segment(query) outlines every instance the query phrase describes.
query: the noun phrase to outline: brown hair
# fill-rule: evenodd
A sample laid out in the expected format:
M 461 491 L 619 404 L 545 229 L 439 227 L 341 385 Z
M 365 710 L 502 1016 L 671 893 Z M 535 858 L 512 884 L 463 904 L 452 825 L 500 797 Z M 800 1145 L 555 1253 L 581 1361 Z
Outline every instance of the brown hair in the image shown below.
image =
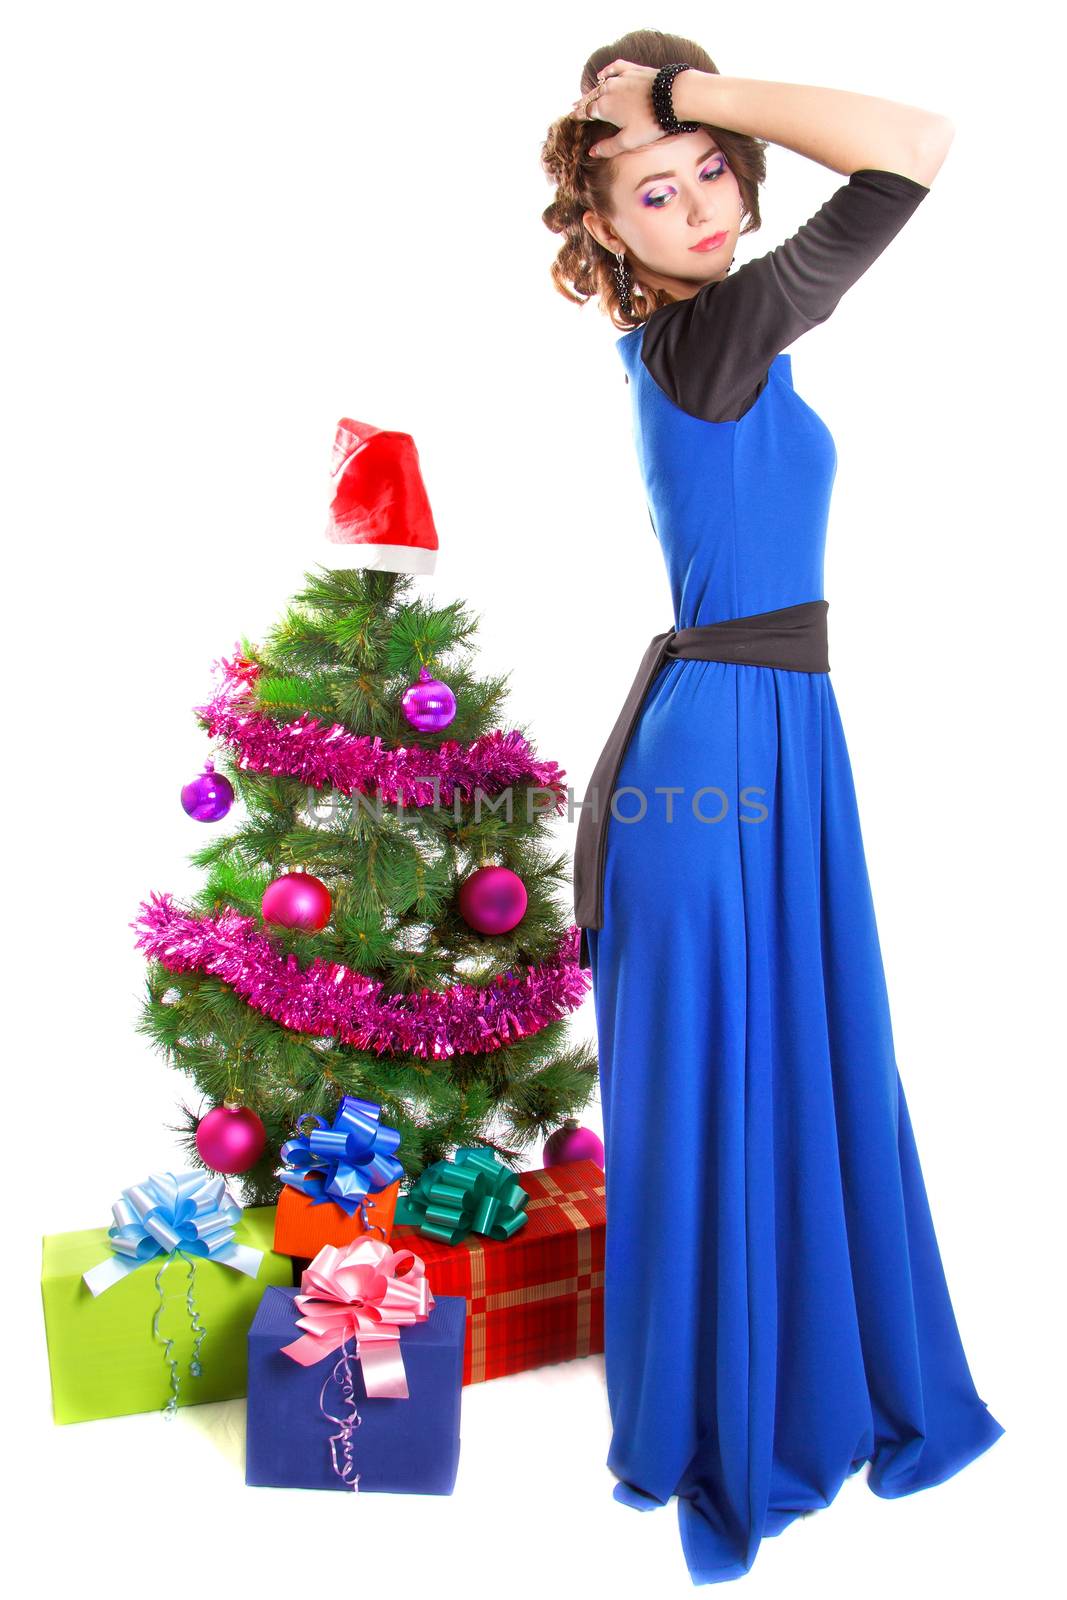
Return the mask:
M 621 310 L 614 277 L 615 258 L 587 229 L 582 219 L 587 208 L 609 218 L 612 214 L 611 189 L 615 168 L 612 160 L 588 155 L 589 146 L 617 132 L 613 124 L 577 118 L 569 113 L 552 123 L 542 147 L 542 166 L 557 188 L 556 196 L 541 217 L 551 232 L 563 235 L 563 242 L 550 270 L 557 291 L 573 303 L 582 304 L 595 296 L 616 328 L 625 331 L 641 325 L 652 312 L 674 299 L 666 290 L 643 288 L 635 276 L 630 296 L 634 311 L 630 317 Z M 582 96 L 596 87 L 598 71 L 617 58 L 656 69 L 679 60 L 702 72 L 717 73 L 718 69 L 702 47 L 681 36 L 645 29 L 634 31 L 593 52 L 583 68 L 580 79 Z M 759 187 L 766 175 L 765 141 L 709 124 L 701 124 L 714 136 L 738 182 L 746 218 L 742 234 L 760 228 Z

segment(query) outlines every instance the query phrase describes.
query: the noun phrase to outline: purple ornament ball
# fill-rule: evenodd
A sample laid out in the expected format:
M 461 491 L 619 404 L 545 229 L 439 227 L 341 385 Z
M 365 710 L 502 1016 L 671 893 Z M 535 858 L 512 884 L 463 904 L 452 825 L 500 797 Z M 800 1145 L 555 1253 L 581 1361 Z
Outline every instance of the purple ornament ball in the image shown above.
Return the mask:
M 522 920 L 527 908 L 528 896 L 522 879 L 511 870 L 500 866 L 487 866 L 476 870 L 459 888 L 458 901 L 461 914 L 472 928 L 485 934 L 498 935 L 511 930 Z
M 544 1147 L 544 1166 L 547 1168 L 590 1158 L 603 1170 L 604 1166 L 604 1147 L 602 1141 L 593 1130 L 580 1126 L 575 1118 L 568 1118 L 563 1125 L 550 1136 Z
M 430 676 L 427 668 L 423 666 L 420 671 L 418 682 L 408 687 L 401 699 L 401 707 L 409 723 L 419 731 L 428 732 L 438 731 L 451 723 L 456 713 L 456 701 L 453 693 L 447 684 Z
M 311 874 L 300 872 L 294 872 L 283 875 L 270 884 L 264 894 L 261 907 L 264 920 L 282 927 L 312 932 L 321 930 L 328 923 L 332 909 L 331 896 L 325 884 Z
M 212 762 L 208 761 L 202 774 L 182 788 L 181 801 L 184 809 L 188 815 L 198 821 L 211 822 L 219 820 L 227 814 L 234 800 L 234 790 L 228 779 L 214 771 Z
M 262 1154 L 266 1144 L 266 1132 L 260 1117 L 249 1108 L 228 1101 L 206 1114 L 197 1125 L 196 1138 L 197 1149 L 206 1166 L 217 1173 L 227 1175 L 244 1173 L 254 1166 Z

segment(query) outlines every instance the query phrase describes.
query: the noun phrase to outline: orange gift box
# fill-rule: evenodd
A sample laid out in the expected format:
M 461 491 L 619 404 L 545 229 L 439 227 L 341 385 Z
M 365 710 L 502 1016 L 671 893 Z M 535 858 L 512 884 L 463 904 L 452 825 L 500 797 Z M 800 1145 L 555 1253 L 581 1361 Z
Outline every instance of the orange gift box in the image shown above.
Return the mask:
M 604 1351 L 603 1302 L 606 1202 L 604 1172 L 588 1159 L 514 1174 L 517 1182 L 528 1193 L 527 1222 L 508 1240 L 494 1240 L 473 1232 L 454 1245 L 424 1236 L 415 1225 L 396 1224 L 390 1241 L 394 1249 L 410 1249 L 422 1258 L 433 1294 L 464 1296 L 467 1303 L 463 1385 Z
M 368 1193 L 366 1201 L 371 1228 L 365 1227 L 360 1207 L 350 1217 L 343 1208 L 331 1201 L 316 1203 L 308 1196 L 288 1184 L 283 1185 L 277 1202 L 273 1249 L 277 1253 L 311 1260 L 325 1244 L 343 1246 L 369 1231 L 375 1238 L 390 1239 L 400 1183 L 398 1179 L 384 1189 Z

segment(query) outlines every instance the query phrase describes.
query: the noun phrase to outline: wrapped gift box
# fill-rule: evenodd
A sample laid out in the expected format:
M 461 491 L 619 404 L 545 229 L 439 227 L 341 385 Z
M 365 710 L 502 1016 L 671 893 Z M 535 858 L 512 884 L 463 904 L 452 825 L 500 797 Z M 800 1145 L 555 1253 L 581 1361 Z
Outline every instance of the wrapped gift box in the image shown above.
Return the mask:
M 164 1344 L 152 1334 L 152 1321 L 160 1302 L 155 1282 L 163 1258 L 148 1261 L 95 1298 L 81 1276 L 112 1253 L 107 1228 L 96 1228 L 43 1238 L 42 1292 L 55 1422 L 70 1423 L 163 1408 L 170 1395 L 170 1369 L 164 1357 Z M 271 1251 L 275 1219 L 273 1207 L 244 1209 L 236 1226 L 235 1242 L 264 1251 L 256 1279 L 209 1259 L 196 1260 L 193 1298 L 206 1333 L 199 1352 L 203 1375 L 195 1379 L 187 1371 L 195 1340 L 186 1306 L 188 1267 L 184 1259 L 172 1258 L 161 1281 L 166 1303 L 160 1318 L 160 1334 L 174 1339 L 172 1355 L 179 1362 L 181 1406 L 243 1396 L 246 1392 L 247 1335 L 266 1285 L 292 1285 L 292 1261 Z
M 355 1471 L 359 1474 L 357 1490 L 450 1495 L 457 1475 L 460 1443 L 461 1383 L 466 1307 L 462 1297 L 437 1296 L 427 1319 L 401 1328 L 399 1344 L 409 1391 L 408 1397 L 368 1397 L 361 1367 L 350 1342 L 354 1398 L 361 1421 L 353 1433 Z M 246 1480 L 247 1485 L 352 1490 L 334 1469 L 330 1440 L 338 1425 L 324 1416 L 319 1402 L 326 1383 L 325 1408 L 337 1419 L 346 1414 L 341 1389 L 331 1378 L 338 1359 L 337 1350 L 305 1367 L 283 1352 L 283 1347 L 301 1337 L 296 1288 L 267 1290 L 248 1335 L 248 1378 Z
M 369 1192 L 366 1197 L 368 1219 L 372 1226 L 365 1229 L 360 1207 L 351 1216 L 340 1206 L 331 1201 L 317 1201 L 294 1187 L 283 1185 L 277 1202 L 274 1241 L 275 1251 L 303 1260 L 313 1258 L 324 1245 L 344 1246 L 368 1230 L 374 1237 L 390 1241 L 400 1179 L 381 1190 Z
M 603 1351 L 603 1294 L 606 1209 L 604 1172 L 590 1159 L 543 1169 L 517 1173 L 515 1178 L 528 1195 L 526 1224 L 506 1242 L 471 1233 L 455 1245 L 432 1240 L 408 1224 L 395 1224 L 390 1243 L 395 1250 L 409 1248 L 422 1257 L 434 1295 L 463 1295 L 467 1308 L 463 1383 L 467 1384 Z

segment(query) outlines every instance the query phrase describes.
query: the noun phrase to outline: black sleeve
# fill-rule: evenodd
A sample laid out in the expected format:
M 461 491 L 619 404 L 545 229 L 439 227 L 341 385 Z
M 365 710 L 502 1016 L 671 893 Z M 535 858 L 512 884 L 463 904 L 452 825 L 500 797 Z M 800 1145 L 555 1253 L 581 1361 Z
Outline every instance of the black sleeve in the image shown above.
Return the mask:
M 646 322 L 641 347 L 642 361 L 661 388 L 685 411 L 710 422 L 737 420 L 755 401 L 766 385 L 769 366 L 774 357 L 806 330 L 828 319 L 846 290 L 855 283 L 895 237 L 929 191 L 928 187 L 902 174 L 876 169 L 859 169 L 791 237 L 762 257 L 748 262 L 722 280 L 704 285 L 695 296 L 655 310 Z

